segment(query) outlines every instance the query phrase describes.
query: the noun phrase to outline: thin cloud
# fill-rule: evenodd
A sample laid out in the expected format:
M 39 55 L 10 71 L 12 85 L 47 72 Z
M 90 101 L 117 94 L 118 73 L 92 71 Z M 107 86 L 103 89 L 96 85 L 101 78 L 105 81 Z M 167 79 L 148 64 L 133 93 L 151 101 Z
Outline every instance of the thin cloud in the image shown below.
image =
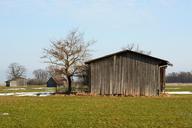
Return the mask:
M 176 1 L 177 0 L 160 0 L 158 1 L 161 6 L 166 7 L 171 7 L 175 5 Z

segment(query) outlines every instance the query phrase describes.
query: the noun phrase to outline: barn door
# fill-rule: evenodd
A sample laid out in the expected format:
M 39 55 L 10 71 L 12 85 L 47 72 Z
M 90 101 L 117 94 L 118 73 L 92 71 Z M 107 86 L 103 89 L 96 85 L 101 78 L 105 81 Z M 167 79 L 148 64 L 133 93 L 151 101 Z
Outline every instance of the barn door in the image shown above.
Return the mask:
M 160 70 L 160 92 L 163 92 L 165 89 L 165 71 L 166 67 L 161 67 Z

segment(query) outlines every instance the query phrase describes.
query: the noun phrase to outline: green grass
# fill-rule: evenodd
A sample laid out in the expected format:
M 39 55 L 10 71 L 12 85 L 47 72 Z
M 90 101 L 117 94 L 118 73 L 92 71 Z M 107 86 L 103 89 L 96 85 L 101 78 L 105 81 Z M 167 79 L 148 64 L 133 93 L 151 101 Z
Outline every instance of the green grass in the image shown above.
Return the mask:
M 191 128 L 192 124 L 192 96 L 188 96 L 178 97 L 177 96 L 169 97 L 130 97 L 85 97 L 52 96 L 50 97 L 0 97 L 0 127 L 3 128 Z M 2 116 L 1 113 L 9 113 L 9 115 Z
M 55 91 L 55 88 L 48 88 L 44 85 L 30 85 L 28 86 L 24 86 L 10 87 L 0 86 L 0 93 L 5 93 L 20 92 L 40 92 L 51 91 Z M 20 90 L 10 90 L 13 89 L 17 89 L 18 88 L 24 88 Z M 37 89 L 37 88 L 41 88 L 42 89 Z M 26 90 L 23 90 L 24 89 Z
M 192 128 L 192 95 L 174 95 L 170 97 L 101 97 L 103 96 L 92 97 L 84 96 L 86 97 L 70 96 L 61 96 L 39 97 L 0 97 L 0 128 Z M 173 84 L 169 84 L 165 87 L 167 91 L 192 91 L 192 85 L 186 84 L 188 85 L 181 84 L 177 85 Z M 36 91 L 44 91 L 44 89 L 40 90 L 34 90 L 34 88 L 39 88 L 43 86 L 29 86 L 24 90 L 20 90 L 16 92 L 25 91 L 29 91 L 27 92 Z M 0 87 L 0 92 L 5 92 L 6 87 Z M 3 115 L 3 113 L 9 113 L 9 115 Z
M 192 93 L 192 84 L 167 84 L 166 87 L 166 91 L 172 91 L 170 92 L 181 91 L 191 91 Z
M 48 92 L 46 91 L 51 92 L 49 91 L 54 92 L 56 91 L 56 88 L 47 88 L 46 85 L 27 85 L 29 86 L 24 86 L 10 87 L 0 86 L 0 93 L 7 93 L 22 92 Z M 80 88 L 75 88 L 73 85 L 72 87 L 72 91 L 76 92 L 79 91 L 81 92 L 89 90 L 87 88 L 87 86 L 83 86 Z M 59 87 L 58 86 L 57 91 L 61 92 L 65 92 L 67 89 L 66 87 L 60 86 L 62 87 Z M 20 89 L 18 88 L 23 88 L 20 90 L 10 90 L 13 89 Z M 37 89 L 37 88 L 41 88 L 42 89 Z

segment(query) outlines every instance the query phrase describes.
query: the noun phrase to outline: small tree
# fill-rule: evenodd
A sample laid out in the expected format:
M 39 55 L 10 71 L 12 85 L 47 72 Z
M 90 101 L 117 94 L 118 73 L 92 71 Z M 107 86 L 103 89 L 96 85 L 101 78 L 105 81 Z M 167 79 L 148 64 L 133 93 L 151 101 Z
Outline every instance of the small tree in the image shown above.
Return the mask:
M 83 37 L 83 34 L 79 32 L 76 30 L 74 30 L 69 33 L 66 38 L 62 40 L 52 41 L 51 42 L 51 47 L 48 49 L 44 49 L 44 54 L 43 58 L 46 59 L 45 63 L 48 63 L 52 65 L 55 65 L 58 69 L 62 74 L 67 80 L 68 85 L 68 89 L 67 93 L 70 94 L 72 90 L 72 86 L 71 85 L 72 81 L 72 77 L 82 71 L 82 68 L 83 70 L 85 60 L 90 56 L 88 48 L 94 41 L 85 41 Z
M 15 78 L 25 77 L 26 68 L 23 66 L 17 63 L 11 63 L 8 68 L 8 78 L 11 79 L 17 79 Z

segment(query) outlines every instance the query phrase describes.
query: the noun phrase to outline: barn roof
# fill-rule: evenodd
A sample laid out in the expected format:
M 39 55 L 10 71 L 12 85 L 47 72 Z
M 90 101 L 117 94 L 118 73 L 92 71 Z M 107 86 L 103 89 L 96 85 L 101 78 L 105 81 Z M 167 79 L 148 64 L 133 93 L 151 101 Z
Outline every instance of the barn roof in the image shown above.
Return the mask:
M 52 77 L 52 78 L 56 83 L 56 84 L 60 85 L 65 84 L 63 83 L 67 80 L 63 77 Z
M 154 60 L 161 61 L 163 65 L 166 65 L 173 66 L 169 61 L 155 57 L 141 53 L 133 51 L 127 50 L 125 50 L 121 51 L 107 55 L 105 55 L 105 56 L 90 60 L 84 63 L 89 64 L 96 61 L 109 57 L 116 55 L 119 55 L 125 53 L 129 53 L 137 55 L 141 55 L 141 56 L 149 58 Z
M 17 78 L 10 79 L 4 82 L 8 82 L 13 81 L 24 79 L 22 80 L 27 80 L 27 79 L 23 77 L 19 77 Z

